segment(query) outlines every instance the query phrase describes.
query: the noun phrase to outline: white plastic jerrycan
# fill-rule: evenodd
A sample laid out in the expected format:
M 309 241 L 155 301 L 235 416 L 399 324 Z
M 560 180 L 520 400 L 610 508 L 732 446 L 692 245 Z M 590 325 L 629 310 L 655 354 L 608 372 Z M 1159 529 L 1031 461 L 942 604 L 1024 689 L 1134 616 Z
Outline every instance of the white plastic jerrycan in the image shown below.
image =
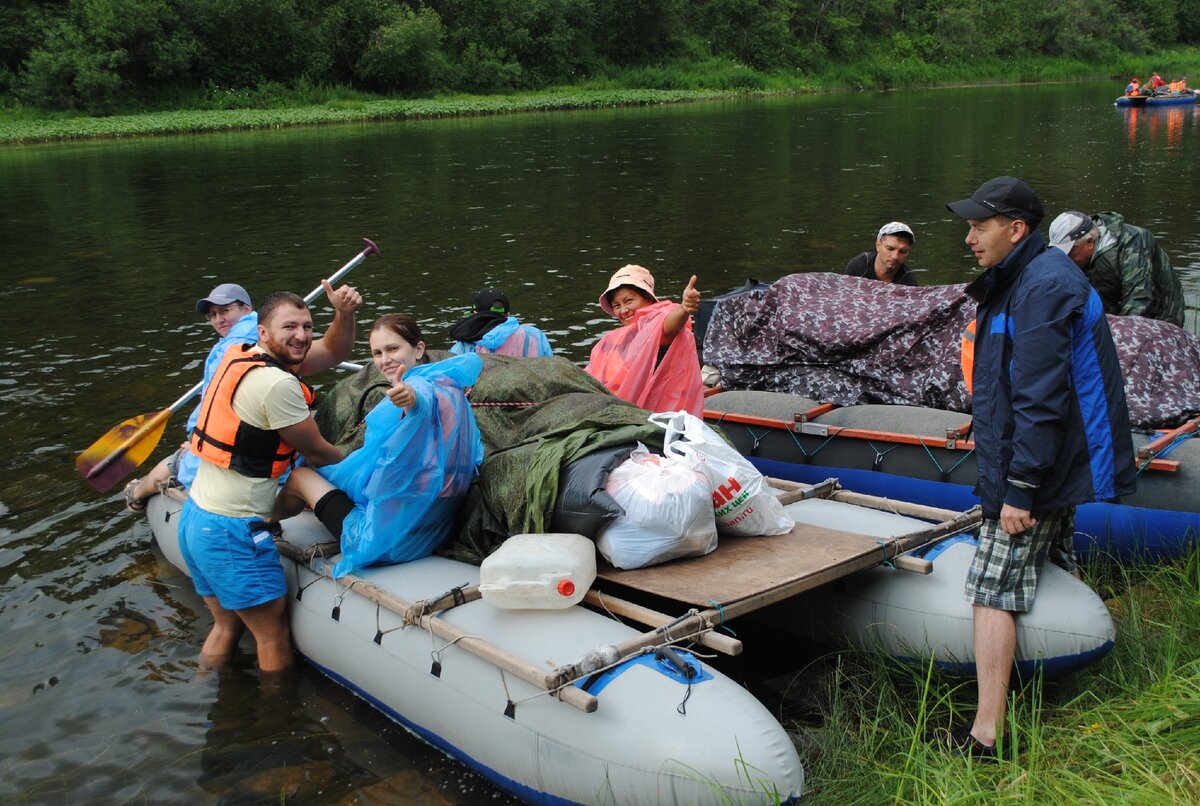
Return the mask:
M 506 609 L 550 609 L 565 608 L 580 602 L 596 577 L 595 545 L 590 539 L 578 534 L 555 533 L 513 535 L 481 563 L 479 589 L 483 599 L 493 606 Z

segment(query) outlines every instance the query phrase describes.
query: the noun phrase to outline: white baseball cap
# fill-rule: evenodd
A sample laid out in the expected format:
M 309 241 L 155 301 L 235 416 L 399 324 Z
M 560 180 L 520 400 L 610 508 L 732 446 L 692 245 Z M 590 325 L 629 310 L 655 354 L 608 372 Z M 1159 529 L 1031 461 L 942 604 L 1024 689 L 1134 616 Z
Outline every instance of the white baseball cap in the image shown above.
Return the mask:
M 911 228 L 902 222 L 896 221 L 888 223 L 881 227 L 877 235 L 877 240 L 882 240 L 886 235 L 905 234 L 909 237 L 911 243 L 915 244 L 915 236 Z
M 1049 229 L 1049 240 L 1051 245 L 1069 254 L 1078 239 L 1088 234 L 1095 227 L 1090 215 L 1077 211 L 1067 211 L 1058 215 L 1052 222 Z

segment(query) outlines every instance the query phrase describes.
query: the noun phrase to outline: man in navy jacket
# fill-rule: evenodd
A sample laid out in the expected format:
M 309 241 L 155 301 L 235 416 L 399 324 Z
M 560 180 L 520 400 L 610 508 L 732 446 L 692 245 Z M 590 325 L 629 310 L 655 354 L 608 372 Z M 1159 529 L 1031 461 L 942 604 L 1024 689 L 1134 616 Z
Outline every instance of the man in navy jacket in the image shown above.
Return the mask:
M 946 206 L 970 224 L 966 242 L 985 272 L 966 288 L 978 302 L 973 373 L 973 409 L 978 478 L 984 521 L 965 591 L 973 606 L 976 662 L 979 692 L 976 718 L 953 731 L 955 748 L 974 757 L 994 757 L 1003 725 L 1016 642 L 1014 613 L 1027 612 L 1032 605 L 1039 574 L 1047 558 L 1075 573 L 1072 545 L 1076 504 L 1113 499 L 1134 492 L 1135 480 L 1131 430 L 1120 367 L 1100 298 L 1082 273 L 1060 249 L 1050 249 L 1037 227 L 1045 212 L 1033 189 L 1021 179 L 1005 176 L 986 181 L 971 197 Z

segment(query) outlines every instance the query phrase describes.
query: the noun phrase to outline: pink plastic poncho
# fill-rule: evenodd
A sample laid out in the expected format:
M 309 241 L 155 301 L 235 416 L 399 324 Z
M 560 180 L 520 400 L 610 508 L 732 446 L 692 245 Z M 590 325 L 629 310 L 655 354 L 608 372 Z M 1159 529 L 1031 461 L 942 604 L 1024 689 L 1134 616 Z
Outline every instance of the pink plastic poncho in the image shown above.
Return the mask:
M 677 304 L 670 301 L 661 301 L 637 310 L 630 323 L 607 332 L 593 348 L 586 371 L 619 397 L 640 407 L 657 412 L 684 410 L 699 417 L 703 416 L 703 389 L 695 341 L 690 318 L 673 340 L 660 363 L 655 364 L 661 340 L 664 320 Z

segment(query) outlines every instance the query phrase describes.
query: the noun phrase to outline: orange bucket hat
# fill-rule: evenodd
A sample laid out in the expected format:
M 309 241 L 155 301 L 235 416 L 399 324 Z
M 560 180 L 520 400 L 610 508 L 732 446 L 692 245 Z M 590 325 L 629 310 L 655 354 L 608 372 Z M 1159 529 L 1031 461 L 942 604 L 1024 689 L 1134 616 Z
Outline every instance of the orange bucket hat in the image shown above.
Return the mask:
M 630 264 L 623 267 L 613 274 L 605 291 L 599 298 L 599 303 L 602 309 L 611 316 L 616 316 L 609 300 L 609 295 L 620 286 L 631 286 L 647 293 L 653 302 L 659 301 L 654 293 L 655 282 L 653 277 L 647 269 L 638 265 Z

